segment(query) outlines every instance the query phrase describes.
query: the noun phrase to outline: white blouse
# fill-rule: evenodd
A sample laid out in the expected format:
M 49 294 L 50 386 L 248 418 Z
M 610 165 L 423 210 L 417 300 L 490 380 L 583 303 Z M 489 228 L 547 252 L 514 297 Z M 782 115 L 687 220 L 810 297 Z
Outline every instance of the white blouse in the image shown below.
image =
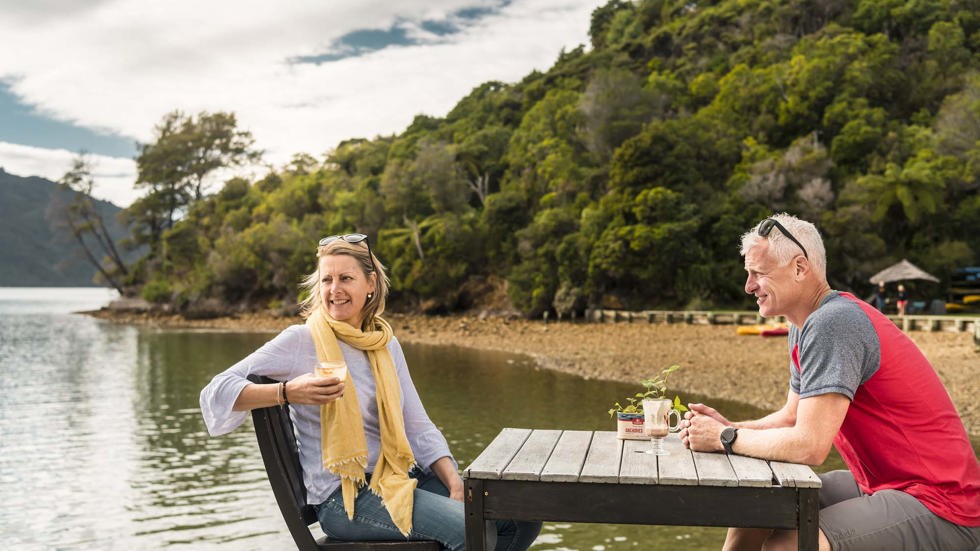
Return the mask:
M 200 394 L 200 406 L 209 433 L 213 436 L 225 434 L 239 426 L 249 416 L 248 412 L 231 410 L 242 388 L 252 383 L 245 378 L 251 374 L 263 375 L 278 381 L 287 381 L 312 371 L 317 362 L 315 347 L 307 325 L 292 325 L 248 356 L 213 378 Z M 399 381 L 406 434 L 418 465 L 427 470 L 436 460 L 447 456 L 454 461 L 446 439 L 428 417 L 411 379 L 403 352 L 396 338 L 392 338 L 388 345 Z M 321 504 L 340 486 L 340 478 L 322 467 L 320 407 L 312 405 L 290 404 L 290 408 L 309 504 Z M 366 353 L 339 340 L 340 348 L 357 392 L 368 448 L 368 471 L 373 470 L 380 448 L 380 433 L 374 380 Z

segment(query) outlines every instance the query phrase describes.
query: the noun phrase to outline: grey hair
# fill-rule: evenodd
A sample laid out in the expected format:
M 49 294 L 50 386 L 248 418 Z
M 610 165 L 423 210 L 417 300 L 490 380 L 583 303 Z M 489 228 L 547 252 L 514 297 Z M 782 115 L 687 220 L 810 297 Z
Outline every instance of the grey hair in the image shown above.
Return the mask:
M 813 224 L 786 213 L 779 213 L 769 217 L 780 223 L 805 247 L 808 259 L 815 274 L 822 279 L 826 280 L 826 252 L 820 233 Z M 777 227 L 766 237 L 760 236 L 758 232 L 761 220 L 755 227 L 742 235 L 740 253 L 744 257 L 750 249 L 763 240 L 768 240 L 770 244 L 770 255 L 775 258 L 780 266 L 788 264 L 794 257 L 802 252 L 797 244 L 784 236 Z
M 350 256 L 356 259 L 365 277 L 370 278 L 372 268 L 376 269 L 376 279 L 375 288 L 370 299 L 366 302 L 363 308 L 364 318 L 361 329 L 368 330 L 374 326 L 374 318 L 381 315 L 385 311 L 386 300 L 390 286 L 390 282 L 383 265 L 373 253 L 369 255 L 367 243 L 349 243 L 342 239 L 338 239 L 317 248 L 317 269 L 303 278 L 300 288 L 306 291 L 306 296 L 300 303 L 300 312 L 303 318 L 307 318 L 323 306 L 320 290 L 319 259 L 325 256 L 342 255 Z

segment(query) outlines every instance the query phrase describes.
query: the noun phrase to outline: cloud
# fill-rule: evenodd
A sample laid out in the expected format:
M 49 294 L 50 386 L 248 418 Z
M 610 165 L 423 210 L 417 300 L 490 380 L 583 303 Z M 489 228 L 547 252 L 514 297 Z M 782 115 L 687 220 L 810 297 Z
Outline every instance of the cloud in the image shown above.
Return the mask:
M 10 174 L 38 176 L 57 182 L 71 167 L 77 153 L 61 149 L 50 149 L 0 142 L 0 167 Z M 129 159 L 90 154 L 88 157 L 92 164 L 92 176 L 96 184 L 92 194 L 97 198 L 106 200 L 120 206 L 127 206 L 141 194 L 132 188 L 137 174 L 135 162 Z
M 202 111 L 235 111 L 241 128 L 251 131 L 270 162 L 280 166 L 300 151 L 320 156 L 345 139 L 393 134 L 402 131 L 418 113 L 443 117 L 460 99 L 486 80 L 517 81 L 533 70 L 546 70 L 563 50 L 587 43 L 591 11 L 604 2 L 597 0 L 403 0 L 398 2 L 351 0 L 273 2 L 218 0 L 197 3 L 186 0 L 156 3 L 121 0 L 100 3 L 62 17 L 24 8 L 13 10 L 0 0 L 0 77 L 20 100 L 46 116 L 145 142 L 153 141 L 155 123 L 174 108 L 192 114 Z

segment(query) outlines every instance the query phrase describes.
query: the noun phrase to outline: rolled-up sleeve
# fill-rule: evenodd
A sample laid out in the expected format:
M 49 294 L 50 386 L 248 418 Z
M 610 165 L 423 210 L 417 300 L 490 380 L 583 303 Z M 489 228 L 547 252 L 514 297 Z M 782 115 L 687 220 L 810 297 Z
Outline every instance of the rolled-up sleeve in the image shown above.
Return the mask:
M 200 392 L 200 407 L 209 434 L 213 436 L 223 435 L 233 430 L 243 423 L 250 412 L 232 410 L 241 390 L 252 383 L 246 378 L 252 374 L 262 375 L 276 380 L 283 381 L 291 379 L 296 366 L 295 359 L 303 327 L 298 325 L 288 328 L 248 356 L 214 377 Z
M 447 441 L 441 432 L 430 419 L 427 414 L 411 378 L 403 352 L 397 339 L 392 339 L 389 347 L 401 387 L 406 434 L 415 456 L 416 463 L 427 471 L 434 462 L 443 457 L 449 457 L 458 469 L 458 464 L 452 454 Z

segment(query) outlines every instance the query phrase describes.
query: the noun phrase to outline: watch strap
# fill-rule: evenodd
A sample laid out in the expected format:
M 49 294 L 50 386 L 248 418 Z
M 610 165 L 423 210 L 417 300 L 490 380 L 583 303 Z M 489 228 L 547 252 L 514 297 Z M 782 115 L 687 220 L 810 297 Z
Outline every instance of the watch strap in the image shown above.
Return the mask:
M 726 454 L 733 454 L 733 445 L 737 438 L 737 428 L 730 427 L 726 427 L 722 432 L 721 439 L 722 444 Z M 731 435 L 729 439 L 725 437 Z

